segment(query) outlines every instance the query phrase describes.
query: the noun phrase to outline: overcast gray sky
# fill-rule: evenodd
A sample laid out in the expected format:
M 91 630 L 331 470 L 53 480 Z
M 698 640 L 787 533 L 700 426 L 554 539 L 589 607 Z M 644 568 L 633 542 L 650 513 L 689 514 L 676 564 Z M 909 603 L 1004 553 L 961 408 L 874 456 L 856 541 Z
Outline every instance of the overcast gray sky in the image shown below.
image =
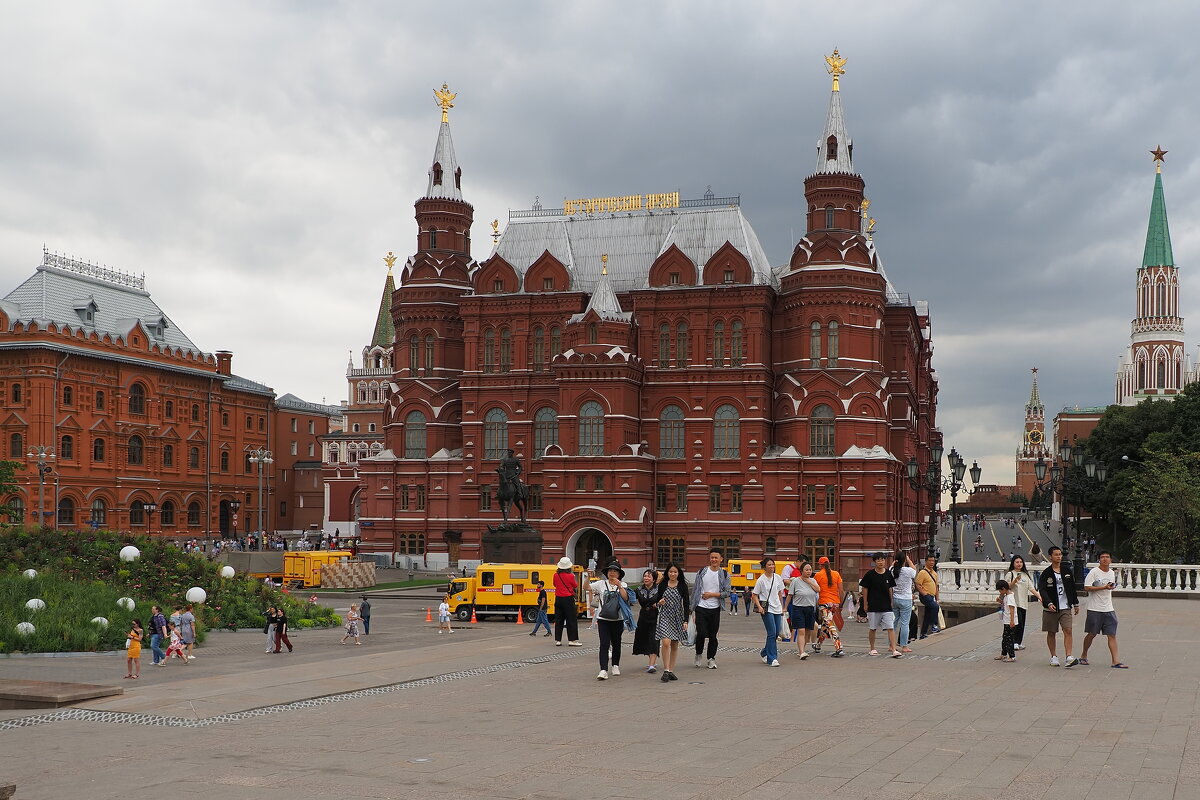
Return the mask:
M 389 2 L 1 3 L 0 37 L 0 294 L 33 272 L 43 244 L 62 252 L 145 275 L 153 297 L 203 350 L 232 349 L 236 372 L 314 401 L 342 399 L 347 352 L 359 352 L 370 336 L 390 250 L 407 257 L 415 247 L 412 201 L 422 193 L 439 123 L 431 90 L 446 81 L 458 95 L 451 119 L 466 197 L 476 206 L 475 257 L 486 258 L 490 220 L 534 201 L 643 192 L 736 194 L 774 264 L 785 262 L 803 226 L 802 181 L 811 169 L 830 89 L 821 56 L 837 46 L 849 60 L 841 88 L 858 170 L 866 179 L 885 267 L 898 289 L 931 302 L 940 394 L 939 420 L 948 444 L 982 463 L 985 482 L 1011 483 L 1032 365 L 1038 367 L 1046 408 L 1111 403 L 1117 355 L 1126 346 L 1153 180 L 1149 148 L 1169 149 L 1163 179 L 1193 352 L 1200 337 L 1197 123 L 1199 5 L 1185 2 L 767 2 L 443 3 Z

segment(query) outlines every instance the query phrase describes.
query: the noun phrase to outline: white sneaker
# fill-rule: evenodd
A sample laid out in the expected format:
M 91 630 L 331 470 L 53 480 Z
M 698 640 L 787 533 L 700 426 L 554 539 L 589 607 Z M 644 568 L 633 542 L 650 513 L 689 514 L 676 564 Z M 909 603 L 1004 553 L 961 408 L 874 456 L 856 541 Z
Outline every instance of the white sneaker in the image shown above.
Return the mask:
M 708 669 L 714 670 L 718 668 L 716 663 L 715 658 L 707 660 L 707 665 Z
M 1017 650 L 1022 650 L 1026 648 L 1021 644 L 1014 644 L 1014 649 Z
M 802 651 L 798 654 L 800 659 L 800 660 L 804 660 L 808 658 L 810 654 L 806 651 Z
M 582 647 L 582 642 L 580 641 L 570 641 L 568 644 L 573 647 Z
M 1057 656 L 1052 656 L 1049 661 L 1050 665 L 1054 667 L 1060 666 L 1059 660 Z
M 197 658 L 193 655 L 189 655 L 186 657 L 190 660 L 194 660 Z
M 780 665 L 779 661 L 777 660 L 772 660 L 769 664 L 769 666 L 774 667 L 779 667 Z
M 702 656 L 700 654 L 696 654 L 694 660 L 694 666 L 699 668 L 703 666 L 702 660 Z
M 597 676 L 597 680 L 607 680 L 609 676 L 607 670 L 601 670 Z
M 621 673 L 618 665 L 614 664 L 611 668 L 611 674 L 614 676 L 619 676 Z
M 765 664 L 769 663 L 769 659 L 764 655 L 760 656 L 760 657 L 763 663 Z
M 561 641 L 556 641 L 555 644 L 556 647 L 560 647 L 563 646 L 563 642 Z

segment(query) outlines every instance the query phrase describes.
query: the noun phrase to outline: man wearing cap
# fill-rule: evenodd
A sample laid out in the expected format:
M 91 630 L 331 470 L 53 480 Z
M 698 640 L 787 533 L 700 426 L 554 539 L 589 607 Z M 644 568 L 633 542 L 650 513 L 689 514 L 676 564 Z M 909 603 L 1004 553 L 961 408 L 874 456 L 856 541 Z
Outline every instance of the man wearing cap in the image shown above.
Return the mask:
M 695 647 L 695 667 L 702 667 L 704 646 L 707 638 L 707 668 L 717 669 L 715 658 L 718 646 L 717 634 L 719 630 L 721 613 L 725 599 L 730 595 L 731 583 L 728 571 L 721 567 L 722 553 L 714 548 L 709 554 L 709 564 L 698 571 L 693 589 L 692 606 L 695 611 L 696 626 Z

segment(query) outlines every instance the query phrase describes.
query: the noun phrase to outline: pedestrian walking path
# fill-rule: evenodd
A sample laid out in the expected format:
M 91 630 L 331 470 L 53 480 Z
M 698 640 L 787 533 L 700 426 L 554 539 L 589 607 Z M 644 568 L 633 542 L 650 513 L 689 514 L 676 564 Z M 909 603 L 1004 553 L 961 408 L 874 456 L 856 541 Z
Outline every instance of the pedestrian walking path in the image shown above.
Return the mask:
M 724 618 L 717 670 L 697 669 L 681 654 L 678 683 L 662 684 L 625 647 L 622 676 L 596 682 L 594 636 L 583 627 L 584 648 L 561 648 L 514 625 L 482 625 L 447 638 L 422 629 L 359 648 L 330 646 L 327 654 L 311 639 L 305 661 L 274 655 L 254 660 L 262 636 L 246 635 L 244 652 L 198 651 L 200 659 L 168 676 L 127 688 L 124 696 L 82 703 L 77 709 L 0 716 L 0 783 L 16 782 L 18 798 L 127 797 L 131 785 L 148 792 L 227 798 L 562 798 L 774 798 L 819 795 L 843 798 L 962 798 L 1096 796 L 1142 800 L 1200 798 L 1200 730 L 1196 729 L 1200 604 L 1177 600 L 1118 600 L 1122 656 L 1131 670 L 1108 670 L 1103 646 L 1093 647 L 1092 667 L 1050 668 L 1040 634 L 1030 633 L 1016 664 L 997 663 L 999 623 L 990 616 L 913 644 L 915 656 L 897 660 L 865 656 L 865 626 L 849 623 L 845 636 L 852 658 L 798 660 L 781 644 L 783 668 L 768 669 L 756 658 L 762 629 L 754 618 Z M 81 674 L 102 666 L 82 659 L 26 659 L 26 669 L 62 661 Z M 20 659 L 0 660 L 0 677 L 19 671 Z M 237 651 L 237 633 L 219 647 Z

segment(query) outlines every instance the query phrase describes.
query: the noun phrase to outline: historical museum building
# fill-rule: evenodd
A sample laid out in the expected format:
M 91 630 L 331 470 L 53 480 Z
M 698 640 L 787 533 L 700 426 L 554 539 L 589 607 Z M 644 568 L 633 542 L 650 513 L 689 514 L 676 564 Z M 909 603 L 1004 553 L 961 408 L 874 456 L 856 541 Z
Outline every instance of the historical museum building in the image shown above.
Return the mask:
M 45 251 L 34 273 L 0 301 L 0 423 L 4 454 L 23 467 L 17 471 L 18 493 L 5 499 L 15 510 L 14 523 L 55 525 L 64 529 L 104 528 L 161 534 L 179 538 L 225 536 L 259 530 L 258 511 L 261 506 L 263 530 L 301 530 L 322 523 L 323 497 L 319 440 L 338 411 L 287 395 L 277 399 L 271 387 L 234 375 L 230 351 L 202 352 L 153 301 L 142 278 Z M 253 461 L 255 453 L 271 460 Z
M 341 472 L 352 452 L 359 486 L 352 495 L 364 553 L 421 553 L 434 565 L 479 558 L 482 534 L 502 520 L 495 494 L 497 461 L 511 448 L 522 464 L 530 493 L 529 522 L 542 533 L 547 564 L 565 553 L 580 563 L 615 555 L 626 565 L 702 564 L 711 545 L 732 557 L 831 555 L 852 574 L 871 550 L 923 544 L 929 493 L 909 488 L 904 467 L 910 455 L 927 464 L 929 445 L 941 438 L 935 427 L 937 391 L 928 310 L 891 286 L 873 240 L 863 179 L 855 170 L 837 79 L 845 62 L 835 54 L 826 60 L 835 79 L 813 172 L 804 182 L 805 205 L 795 212 L 805 231 L 786 264 L 772 267 L 736 196 L 680 199 L 678 192 L 569 201 L 560 208 L 513 212 L 489 257 L 477 263 L 471 255 L 472 205 L 468 202 L 446 112 L 454 96 L 442 87 L 442 118 L 424 196 L 416 201 L 417 247 L 401 268 L 390 305 L 394 332 L 388 381 L 378 374 L 383 342 L 372 342 L 360 375 L 352 368 L 352 400 L 370 406 L 372 380 L 382 385 L 382 448 L 363 457 L 363 435 L 348 454 L 326 442 L 327 471 Z
M 1130 406 L 1148 398 L 1164 399 L 1179 393 L 1188 384 L 1200 378 L 1186 354 L 1183 319 L 1180 315 L 1179 279 L 1173 256 L 1162 183 L 1161 166 L 1166 152 L 1159 147 L 1153 152 L 1156 171 L 1143 259 L 1136 275 L 1136 315 L 1132 322 L 1130 344 L 1120 359 L 1116 376 L 1116 404 Z

